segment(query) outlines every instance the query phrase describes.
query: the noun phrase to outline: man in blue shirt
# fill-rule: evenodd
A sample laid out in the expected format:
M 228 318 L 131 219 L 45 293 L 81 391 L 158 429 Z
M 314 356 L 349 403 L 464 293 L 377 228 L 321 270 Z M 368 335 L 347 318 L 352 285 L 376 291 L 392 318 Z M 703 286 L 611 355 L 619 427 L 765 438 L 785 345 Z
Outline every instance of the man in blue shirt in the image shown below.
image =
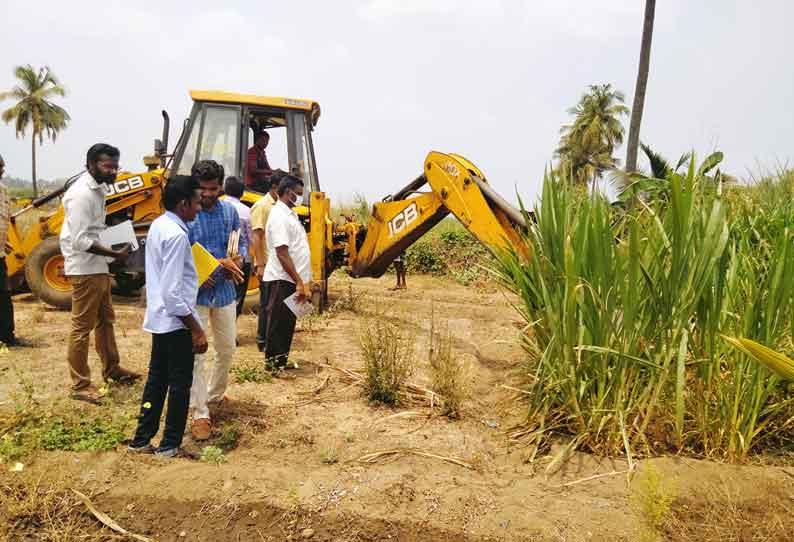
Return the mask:
M 199 243 L 221 263 L 224 269 L 221 274 L 215 275 L 199 288 L 197 302 L 199 315 L 205 326 L 210 325 L 212 329 L 214 356 L 214 366 L 209 379 L 205 373 L 205 355 L 196 355 L 190 405 L 193 410 L 193 421 L 191 430 L 194 440 L 207 440 L 212 432 L 208 404 L 222 402 L 227 387 L 229 371 L 236 345 L 236 300 L 235 277 L 238 282 L 242 280 L 242 259 L 238 256 L 231 258 L 227 257 L 229 239 L 233 231 L 240 230 L 241 224 L 237 210 L 229 203 L 219 199 L 224 175 L 223 167 L 212 160 L 201 160 L 192 167 L 192 177 L 199 182 L 201 193 L 201 210 L 189 227 L 190 244 Z M 248 249 L 241 237 L 238 251 L 244 255 Z
M 193 260 L 186 223 L 194 219 L 200 208 L 200 195 L 198 183 L 190 176 L 173 176 L 164 187 L 164 202 L 166 213 L 157 218 L 150 227 L 145 246 L 146 256 L 145 263 L 147 280 L 146 295 L 147 304 L 143 329 L 152 334 L 152 350 L 147 382 L 144 388 L 136 433 L 128 448 L 131 452 L 150 453 L 169 458 L 176 456 L 181 444 L 187 419 L 194 364 L 194 354 L 207 352 L 207 340 L 200 323 L 196 305 L 198 275 Z M 153 448 L 150 442 L 157 432 L 167 393 L 168 407 L 164 432 L 159 448 Z

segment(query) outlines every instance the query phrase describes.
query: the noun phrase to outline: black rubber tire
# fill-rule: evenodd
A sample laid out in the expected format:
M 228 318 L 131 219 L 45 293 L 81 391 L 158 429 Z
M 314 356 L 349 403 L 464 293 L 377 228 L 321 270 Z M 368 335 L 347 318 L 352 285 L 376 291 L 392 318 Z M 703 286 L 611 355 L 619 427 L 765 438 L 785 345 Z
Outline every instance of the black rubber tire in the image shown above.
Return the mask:
M 114 281 L 114 285 L 112 289 L 112 293 L 123 297 L 138 297 L 140 294 L 140 289 L 145 285 L 145 279 L 142 274 L 119 272 L 113 276 Z
M 49 237 L 35 247 L 27 258 L 25 266 L 25 280 L 31 291 L 42 301 L 54 307 L 65 310 L 70 310 L 72 301 L 71 290 L 63 291 L 56 289 L 49 285 L 44 276 L 44 266 L 50 258 L 61 254 L 58 237 Z

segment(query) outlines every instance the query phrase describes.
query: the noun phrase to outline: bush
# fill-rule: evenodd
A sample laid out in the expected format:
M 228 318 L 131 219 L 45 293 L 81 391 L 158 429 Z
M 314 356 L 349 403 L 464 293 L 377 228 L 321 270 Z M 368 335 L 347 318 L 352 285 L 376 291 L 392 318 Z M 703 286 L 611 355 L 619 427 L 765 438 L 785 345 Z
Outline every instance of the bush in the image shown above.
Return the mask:
M 364 390 L 370 400 L 394 406 L 398 401 L 398 392 L 413 372 L 415 360 L 415 355 L 413 337 L 380 314 L 364 320 L 361 327 L 359 337 L 360 348 L 364 359 L 365 369 Z
M 407 271 L 416 273 L 437 274 L 443 274 L 447 268 L 446 263 L 442 256 L 431 239 L 423 239 L 416 242 L 406 250 L 406 265 Z

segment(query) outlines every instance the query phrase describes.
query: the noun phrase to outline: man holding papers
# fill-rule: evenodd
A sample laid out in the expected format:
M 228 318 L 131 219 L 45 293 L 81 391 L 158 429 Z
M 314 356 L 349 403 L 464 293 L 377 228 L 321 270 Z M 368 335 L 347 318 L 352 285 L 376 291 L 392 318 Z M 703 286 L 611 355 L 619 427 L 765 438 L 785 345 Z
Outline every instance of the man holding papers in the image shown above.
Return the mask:
M 137 431 L 127 450 L 138 453 L 150 453 L 167 458 L 177 456 L 182 440 L 187 420 L 194 365 L 194 355 L 207 352 L 207 340 L 200 323 L 196 305 L 198 289 L 198 275 L 194 263 L 186 224 L 194 220 L 200 208 L 199 184 L 192 177 L 177 175 L 169 179 L 164 188 L 164 204 L 167 211 L 152 223 L 147 237 L 145 263 L 147 280 L 146 297 L 147 303 L 143 329 L 152 334 L 152 347 L 148 377 L 143 393 Z M 150 443 L 158 429 L 167 394 L 168 408 L 162 440 L 156 450 Z
M 64 221 L 60 236 L 60 246 L 64 259 L 64 271 L 72 285 L 72 309 L 71 330 L 68 343 L 68 358 L 72 383 L 72 398 L 95 404 L 100 402 L 101 396 L 96 388 L 92 386 L 88 361 L 89 333 L 94 329 L 96 350 L 101 360 L 104 380 L 111 379 L 128 382 L 137 379 L 139 375 L 121 367 L 113 327 L 115 316 L 112 303 L 108 260 L 124 261 L 130 252 L 128 246 L 117 251 L 103 244 L 99 237 L 106 227 L 105 191 L 101 185 L 115 182 L 119 164 L 119 149 L 99 142 L 87 151 L 86 171 L 67 190 L 63 199 Z
M 228 383 L 229 371 L 236 345 L 236 295 L 235 284 L 242 281 L 242 258 L 238 256 L 228 257 L 230 237 L 242 227 L 237 210 L 229 203 L 219 199 L 224 175 L 223 167 L 212 160 L 203 160 L 192 166 L 192 177 L 199 183 L 201 192 L 201 210 L 189 227 L 190 244 L 199 243 L 224 267 L 222 273 L 213 275 L 199 288 L 197 302 L 199 314 L 206 330 L 208 325 L 212 328 L 214 363 L 211 371 L 206 369 L 206 355 L 200 354 L 195 357 L 190 403 L 193 413 L 191 432 L 195 440 L 207 440 L 212 432 L 208 404 L 222 402 Z M 240 239 L 237 253 L 246 254 L 245 239 Z
M 306 303 L 309 293 L 309 285 L 311 281 L 310 250 L 307 235 L 297 215 L 293 209 L 303 197 L 303 181 L 296 177 L 287 174 L 281 181 L 278 188 L 278 200 L 270 212 L 265 229 L 266 244 L 268 252 L 267 262 L 262 279 L 264 306 L 259 310 L 265 310 L 265 361 L 269 367 L 277 369 L 286 369 L 296 322 L 296 315 L 284 301 L 294 295 L 293 299 L 299 303 Z

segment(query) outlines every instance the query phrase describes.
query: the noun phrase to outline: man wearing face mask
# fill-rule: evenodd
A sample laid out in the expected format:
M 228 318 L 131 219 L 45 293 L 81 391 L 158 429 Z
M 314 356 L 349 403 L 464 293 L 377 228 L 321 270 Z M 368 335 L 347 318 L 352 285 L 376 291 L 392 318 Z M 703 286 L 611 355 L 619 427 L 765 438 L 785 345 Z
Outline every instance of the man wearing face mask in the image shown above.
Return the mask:
M 116 179 L 119 166 L 119 150 L 111 145 L 99 143 L 92 146 L 87 152 L 86 171 L 69 187 L 63 198 L 64 220 L 60 236 L 60 246 L 64 259 L 64 272 L 72 284 L 72 311 L 71 328 L 68 344 L 68 360 L 72 382 L 71 398 L 97 404 L 101 401 L 101 396 L 91 382 L 88 358 L 89 335 L 91 330 L 95 330 L 95 347 L 102 364 L 102 375 L 106 381 L 111 379 L 123 382 L 132 382 L 141 376 L 121 367 L 113 327 L 115 317 L 111 295 L 111 279 L 109 273 L 108 258 L 122 263 L 128 255 L 130 249 L 115 250 L 102 244 L 98 236 L 106 226 L 105 192 L 102 185 L 112 184 Z
M 288 174 L 281 181 L 278 188 L 278 200 L 270 212 L 265 229 L 266 243 L 268 254 L 267 263 L 262 277 L 265 318 L 265 362 L 268 367 L 278 370 L 286 368 L 296 322 L 296 317 L 283 301 L 297 291 L 297 299 L 300 303 L 308 298 L 311 279 L 310 252 L 307 234 L 293 208 L 302 201 L 304 188 L 302 180 Z

